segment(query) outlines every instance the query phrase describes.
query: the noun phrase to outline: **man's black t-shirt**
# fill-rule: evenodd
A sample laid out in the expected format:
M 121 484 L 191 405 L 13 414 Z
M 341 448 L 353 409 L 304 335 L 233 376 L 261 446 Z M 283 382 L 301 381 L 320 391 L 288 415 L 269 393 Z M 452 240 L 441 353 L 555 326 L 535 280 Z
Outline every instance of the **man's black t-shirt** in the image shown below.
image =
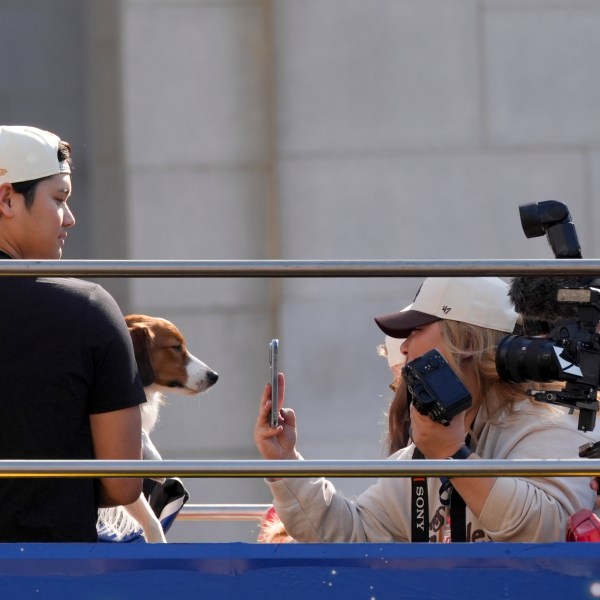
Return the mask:
M 101 286 L 75 279 L 21 277 L 0 277 L 0 459 L 94 459 L 89 416 L 137 405 L 146 401 L 137 371 L 129 334 L 122 315 L 115 301 Z M 0 478 L 0 541 L 36 542 L 65 541 L 83 542 L 96 541 L 97 500 L 96 481 L 89 478 L 48 478 L 22 479 Z

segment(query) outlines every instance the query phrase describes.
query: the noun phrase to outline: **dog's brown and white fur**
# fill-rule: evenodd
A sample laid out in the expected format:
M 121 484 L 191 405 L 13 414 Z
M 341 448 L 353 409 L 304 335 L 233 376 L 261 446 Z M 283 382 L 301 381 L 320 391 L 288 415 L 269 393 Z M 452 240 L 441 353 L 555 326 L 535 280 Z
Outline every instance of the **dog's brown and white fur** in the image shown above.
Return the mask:
M 165 319 L 143 315 L 129 315 L 125 317 L 132 339 L 136 360 L 146 395 L 146 403 L 141 405 L 142 423 L 142 444 L 143 458 L 149 460 L 161 460 L 161 456 L 150 439 L 150 434 L 157 423 L 160 407 L 164 402 L 163 392 L 189 396 L 198 394 L 206 390 L 216 383 L 218 374 L 188 351 L 184 337 L 177 327 Z M 103 509 L 99 510 L 99 523 L 120 539 L 141 527 L 147 542 L 166 542 L 162 527 L 143 494 L 136 502 L 128 506 Z

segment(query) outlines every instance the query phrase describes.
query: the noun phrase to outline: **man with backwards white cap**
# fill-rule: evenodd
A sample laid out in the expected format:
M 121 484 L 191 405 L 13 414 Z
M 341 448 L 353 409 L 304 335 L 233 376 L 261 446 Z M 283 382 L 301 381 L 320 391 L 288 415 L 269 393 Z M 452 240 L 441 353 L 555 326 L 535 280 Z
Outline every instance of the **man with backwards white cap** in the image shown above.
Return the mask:
M 138 459 L 141 455 L 141 430 L 139 404 L 146 400 L 138 374 L 130 337 L 121 312 L 112 297 L 98 285 L 75 279 L 32 277 L 0 277 L 0 313 L 2 317 L 2 334 L 0 338 L 0 459 Z M 71 193 L 71 147 L 51 132 L 28 126 L 0 126 L 0 259 L 60 259 L 69 230 L 76 222 L 68 204 Z M 103 478 L 13 479 L 0 479 L 0 542 L 97 542 L 96 525 L 98 507 L 132 503 L 141 493 L 142 479 Z
M 471 407 L 455 416 L 446 426 L 410 407 L 412 443 L 390 456 L 391 460 L 419 458 L 464 460 L 502 459 L 576 458 L 579 446 L 591 439 L 588 434 L 577 430 L 576 422 L 559 408 L 534 401 L 525 392 L 532 384 L 516 384 L 500 381 L 495 366 L 495 349 L 502 338 L 513 330 L 517 317 L 507 295 L 508 285 L 498 278 L 430 278 L 425 280 L 412 304 L 399 312 L 376 318 L 377 324 L 388 336 L 405 339 L 400 349 L 409 362 L 436 347 L 470 392 L 472 399 Z M 594 494 L 585 478 L 551 477 L 472 477 L 466 478 L 437 479 L 382 478 L 353 500 L 346 499 L 328 480 L 295 478 L 269 480 L 276 510 L 290 535 L 299 542 L 473 541 L 551 542 L 565 540 L 567 518 L 581 508 L 594 508 Z M 303 459 L 296 449 L 296 419 L 293 409 L 284 408 L 284 376 L 280 374 L 279 397 L 280 419 L 278 428 L 271 428 L 268 423 L 271 401 L 270 384 L 265 387 L 255 428 L 255 442 L 264 459 Z

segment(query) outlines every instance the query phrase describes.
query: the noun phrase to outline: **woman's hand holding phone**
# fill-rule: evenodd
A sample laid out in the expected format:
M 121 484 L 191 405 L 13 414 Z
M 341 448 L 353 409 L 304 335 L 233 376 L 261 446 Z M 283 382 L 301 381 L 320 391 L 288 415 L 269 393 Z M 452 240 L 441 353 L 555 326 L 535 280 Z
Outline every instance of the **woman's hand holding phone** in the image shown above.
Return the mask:
M 257 447 L 264 459 L 290 460 L 299 458 L 295 448 L 297 439 L 296 428 L 296 419 L 294 411 L 288 408 L 283 408 L 285 389 L 285 379 L 283 373 L 277 373 L 278 395 L 276 404 L 278 408 L 279 422 L 277 427 L 271 427 L 272 389 L 272 383 L 267 383 L 263 392 L 260 403 L 258 417 L 255 425 L 254 436 Z

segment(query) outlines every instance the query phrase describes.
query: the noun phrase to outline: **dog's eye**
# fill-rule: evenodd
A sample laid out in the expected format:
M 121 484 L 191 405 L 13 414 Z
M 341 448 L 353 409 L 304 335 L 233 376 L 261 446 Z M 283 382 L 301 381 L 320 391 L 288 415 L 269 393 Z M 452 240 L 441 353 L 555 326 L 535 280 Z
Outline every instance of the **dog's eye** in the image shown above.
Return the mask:
M 182 345 L 180 344 L 176 345 L 170 347 L 177 352 L 181 352 L 182 350 Z

